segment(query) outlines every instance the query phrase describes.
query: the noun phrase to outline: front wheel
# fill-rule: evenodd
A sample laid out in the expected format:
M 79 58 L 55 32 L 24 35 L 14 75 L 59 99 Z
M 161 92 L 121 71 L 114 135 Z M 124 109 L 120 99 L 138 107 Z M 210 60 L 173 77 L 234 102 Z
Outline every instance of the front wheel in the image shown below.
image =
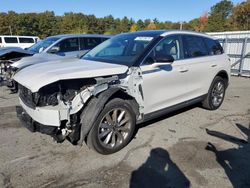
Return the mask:
M 211 110 L 215 110 L 219 108 L 222 104 L 224 100 L 226 87 L 226 84 L 224 79 L 218 76 L 216 76 L 213 81 L 211 85 L 208 93 L 205 99 L 202 103 L 202 106 L 207 109 Z
M 92 148 L 99 153 L 104 154 L 111 154 L 116 152 L 120 150 L 127 145 L 132 138 L 135 129 L 136 117 L 134 111 L 130 105 L 126 100 L 118 99 L 113 99 L 107 103 L 102 111 L 97 118 L 88 136 L 87 141 L 88 145 Z

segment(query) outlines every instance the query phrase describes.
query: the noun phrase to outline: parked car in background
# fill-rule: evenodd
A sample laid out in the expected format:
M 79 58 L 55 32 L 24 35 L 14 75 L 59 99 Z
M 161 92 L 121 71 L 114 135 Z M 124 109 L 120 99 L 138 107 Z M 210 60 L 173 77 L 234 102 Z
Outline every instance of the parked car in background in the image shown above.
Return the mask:
M 78 55 L 78 53 L 82 53 L 78 56 L 80 56 L 85 53 L 94 46 L 95 46 L 107 38 L 109 38 L 109 36 L 95 35 L 75 35 L 71 34 L 69 35 L 60 35 L 48 37 L 43 40 L 39 41 L 35 44 L 30 47 L 25 49 L 25 50 L 19 47 L 4 47 L 0 48 L 0 60 L 14 62 L 21 59 L 22 58 L 27 56 L 31 56 L 35 54 L 43 52 L 46 53 L 52 53 L 63 56 L 69 56 L 72 52 L 73 51 L 64 52 L 66 53 L 57 52 L 58 48 L 56 45 L 63 45 L 64 42 L 67 42 L 66 39 L 73 37 L 83 37 L 85 36 L 91 38 L 87 41 L 82 39 L 79 41 L 79 45 L 81 41 L 81 46 L 78 47 L 82 50 L 84 48 L 83 52 L 78 52 L 81 51 L 77 48 L 72 55 Z M 87 45 L 83 46 L 84 44 L 82 43 L 86 42 Z M 66 46 L 65 47 L 62 46 L 64 49 Z
M 40 63 L 46 63 L 46 62 L 59 60 L 63 58 L 78 58 L 82 56 L 86 53 L 91 49 L 95 47 L 104 41 L 111 37 L 106 35 L 82 34 L 77 35 L 73 34 L 62 35 L 52 36 L 45 39 L 32 46 L 28 50 L 29 52 L 36 53 L 32 56 L 22 58 L 22 59 L 11 64 L 7 76 L 7 85 L 11 88 L 13 92 L 17 92 L 17 88 L 12 79 L 12 77 L 15 73 L 17 71 L 28 66 Z
M 132 138 L 137 123 L 144 122 L 170 112 L 195 103 L 201 103 L 204 108 L 211 110 L 217 110 L 223 102 L 226 90 L 230 80 L 230 63 L 219 42 L 210 36 L 200 33 L 184 31 L 159 31 L 158 30 L 120 34 L 102 43 L 83 56 L 82 60 L 78 59 L 65 59 L 58 62 L 52 62 L 28 67 L 18 72 L 14 77 L 15 81 L 19 84 L 19 96 L 21 107 L 17 108 L 17 115 L 28 129 L 53 136 L 59 143 L 66 139 L 75 144 L 82 145 L 85 140 L 91 148 L 102 154 L 110 154 L 118 151 L 127 145 Z
M 27 50 L 21 49 L 23 48 L 15 47 L 2 47 L 4 48 L 0 48 L 0 63 L 1 61 L 5 61 L 11 63 L 12 63 L 19 60 L 24 57 L 29 56 L 35 55 L 34 54 L 34 53 Z
M 9 35 L 11 36 L 5 35 L 0 35 L 0 48 L 3 47 L 19 47 L 23 49 L 25 49 L 30 47 L 34 44 L 38 42 L 40 40 L 39 37 L 35 36 L 15 36 Z
M 104 41 L 110 38 L 110 36 L 105 35 L 85 34 L 66 34 L 64 35 L 58 35 L 49 37 L 39 42 L 35 45 L 31 46 L 28 50 L 35 53 L 44 53 L 55 54 L 61 56 L 76 57 L 80 57 L 93 48 Z
M 41 40 L 37 37 L 31 36 L 0 36 L 0 67 L 2 67 L 4 68 L 0 70 L 1 73 L 3 70 L 7 70 L 10 64 L 21 59 L 21 58 L 29 56 L 31 56 L 36 52 L 34 52 L 27 50 L 27 49 L 35 44 Z

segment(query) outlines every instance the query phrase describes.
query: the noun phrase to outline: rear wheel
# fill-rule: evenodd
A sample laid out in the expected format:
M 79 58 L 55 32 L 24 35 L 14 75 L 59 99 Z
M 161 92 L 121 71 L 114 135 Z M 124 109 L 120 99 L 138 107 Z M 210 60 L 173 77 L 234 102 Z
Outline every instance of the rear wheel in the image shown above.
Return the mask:
M 132 108 L 128 102 L 124 100 L 120 99 L 113 99 L 107 103 L 102 111 L 97 118 L 89 134 L 87 139 L 87 143 L 95 150 L 99 153 L 104 154 L 111 154 L 116 152 L 120 150 L 128 144 L 132 137 L 135 129 L 135 125 L 136 119 L 135 114 Z
M 216 76 L 211 85 L 208 93 L 205 99 L 202 104 L 203 107 L 210 110 L 215 110 L 219 108 L 223 102 L 224 101 L 226 86 L 225 80 L 222 78 L 218 76 Z

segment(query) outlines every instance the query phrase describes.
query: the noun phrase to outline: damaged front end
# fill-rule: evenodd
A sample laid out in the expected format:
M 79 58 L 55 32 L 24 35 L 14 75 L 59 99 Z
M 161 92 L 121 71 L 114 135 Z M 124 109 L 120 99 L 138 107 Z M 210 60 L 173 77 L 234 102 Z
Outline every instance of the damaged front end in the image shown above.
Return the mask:
M 17 111 L 19 117 L 32 132 L 39 132 L 50 135 L 58 142 L 63 142 L 66 138 L 73 144 L 79 144 L 78 140 L 83 140 L 90 128 L 85 128 L 81 123 L 81 113 L 92 98 L 96 97 L 105 91 L 113 90 L 112 94 L 102 99 L 98 108 L 96 111 L 101 110 L 104 104 L 113 93 L 120 91 L 125 93 L 136 101 L 138 108 L 138 122 L 143 118 L 143 111 L 144 107 L 143 103 L 142 84 L 142 76 L 139 68 L 130 68 L 127 73 L 120 75 L 107 76 L 94 78 L 75 79 L 67 80 L 61 80 L 43 87 L 38 92 L 32 93 L 29 89 L 19 84 L 19 95 L 21 106 Z

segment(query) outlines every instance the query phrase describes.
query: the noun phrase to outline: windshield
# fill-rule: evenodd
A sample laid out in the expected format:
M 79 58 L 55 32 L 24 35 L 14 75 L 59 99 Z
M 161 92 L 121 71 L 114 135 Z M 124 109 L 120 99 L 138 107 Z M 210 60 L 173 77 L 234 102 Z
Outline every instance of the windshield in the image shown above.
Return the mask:
M 104 42 L 93 49 L 83 56 L 82 59 L 96 61 L 106 62 L 108 63 L 121 64 L 129 66 L 133 65 L 134 63 L 140 55 L 142 55 L 148 45 L 153 41 L 154 37 L 150 36 L 140 36 L 133 34 L 124 34 L 112 38 Z
M 48 47 L 54 43 L 58 40 L 60 39 L 56 37 L 50 37 L 45 39 L 41 41 L 40 41 L 33 45 L 29 48 L 28 47 L 28 51 L 35 52 L 33 53 L 38 53 L 44 50 Z

